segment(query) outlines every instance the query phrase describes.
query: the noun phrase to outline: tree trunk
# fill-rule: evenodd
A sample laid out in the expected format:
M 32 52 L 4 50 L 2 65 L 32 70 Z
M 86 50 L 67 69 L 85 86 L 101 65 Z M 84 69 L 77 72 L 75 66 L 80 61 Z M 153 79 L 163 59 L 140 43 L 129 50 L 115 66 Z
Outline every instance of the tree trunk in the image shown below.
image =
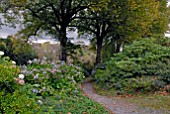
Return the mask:
M 102 47 L 103 39 L 104 38 L 101 37 L 97 38 L 97 52 L 95 66 L 96 66 L 101 63 L 101 53 Z
M 121 43 L 117 44 L 116 49 L 116 53 L 122 52 L 123 50 L 124 42 L 122 41 Z
M 66 27 L 61 27 L 59 34 L 60 46 L 61 54 L 60 55 L 60 59 L 61 61 L 65 61 L 66 63 L 67 59 L 67 52 L 66 48 L 67 42 L 66 31 Z
M 122 41 L 119 48 L 119 52 L 122 52 L 123 50 L 124 45 L 124 41 Z

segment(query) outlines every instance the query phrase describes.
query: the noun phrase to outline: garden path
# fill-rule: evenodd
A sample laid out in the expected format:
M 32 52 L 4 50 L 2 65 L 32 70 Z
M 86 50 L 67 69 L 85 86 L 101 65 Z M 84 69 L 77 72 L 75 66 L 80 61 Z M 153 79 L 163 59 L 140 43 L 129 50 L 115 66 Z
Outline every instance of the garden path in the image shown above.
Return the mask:
M 155 110 L 147 108 L 143 108 L 139 106 L 136 104 L 132 104 L 122 99 L 117 98 L 113 97 L 102 96 L 97 94 L 94 90 L 92 86 L 92 83 L 90 81 L 86 80 L 85 80 L 82 85 L 82 89 L 84 94 L 90 98 L 96 101 L 101 104 L 107 109 L 108 109 L 111 114 L 170 114 L 170 112 L 168 112 L 161 110 Z

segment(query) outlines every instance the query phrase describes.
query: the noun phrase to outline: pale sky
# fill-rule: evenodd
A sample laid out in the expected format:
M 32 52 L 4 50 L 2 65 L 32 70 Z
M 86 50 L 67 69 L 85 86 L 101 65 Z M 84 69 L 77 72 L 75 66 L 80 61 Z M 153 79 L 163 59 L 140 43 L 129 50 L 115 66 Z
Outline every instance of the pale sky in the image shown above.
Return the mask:
M 4 26 L 1 28 L 0 29 L 0 37 L 5 38 L 9 35 L 11 35 L 15 34 L 18 30 L 18 28 L 16 29 L 11 28 Z
M 0 28 L 0 38 L 7 38 L 7 36 L 16 34 L 19 29 L 19 28 L 14 29 L 12 28 L 6 27 L 8 26 L 2 26 L 4 27 Z M 70 37 L 75 39 L 77 39 L 72 41 L 75 42 L 81 41 L 86 42 L 84 43 L 88 45 L 90 43 L 88 40 L 78 39 L 77 40 L 78 35 L 77 32 L 69 32 L 68 35 L 68 37 Z M 56 43 L 54 40 L 50 40 L 49 38 L 47 39 L 43 39 L 31 40 L 35 43 L 42 43 L 47 42 Z
M 169 0 L 168 1 L 167 6 L 169 6 L 170 5 L 170 1 L 169 3 L 170 0 Z

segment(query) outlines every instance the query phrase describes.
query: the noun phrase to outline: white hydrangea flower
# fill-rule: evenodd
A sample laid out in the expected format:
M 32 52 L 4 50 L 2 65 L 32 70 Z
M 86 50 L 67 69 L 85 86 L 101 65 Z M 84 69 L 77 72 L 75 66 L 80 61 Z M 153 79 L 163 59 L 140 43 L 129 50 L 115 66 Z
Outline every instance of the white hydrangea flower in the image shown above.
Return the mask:
M 19 74 L 19 79 L 24 79 L 24 75 L 23 74 Z
M 44 103 L 40 100 L 38 100 L 38 104 L 42 105 Z
M 32 64 L 32 61 L 30 60 L 27 62 L 30 64 Z
M 36 59 L 32 59 L 34 60 L 31 62 L 36 63 L 38 62 L 38 59 L 34 58 Z
M 38 84 L 34 84 L 35 87 L 39 87 L 41 85 Z
M 14 61 L 12 61 L 12 64 L 16 65 L 16 62 Z
M 0 51 L 0 56 L 3 56 L 4 54 L 4 52 L 2 51 Z

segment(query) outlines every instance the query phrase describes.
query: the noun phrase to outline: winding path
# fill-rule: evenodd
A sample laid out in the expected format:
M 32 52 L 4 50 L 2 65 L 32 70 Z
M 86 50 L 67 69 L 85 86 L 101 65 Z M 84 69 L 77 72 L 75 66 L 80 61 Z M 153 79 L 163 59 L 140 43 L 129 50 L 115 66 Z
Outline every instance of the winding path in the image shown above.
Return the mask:
M 82 85 L 82 89 L 85 95 L 101 104 L 107 109 L 112 113 L 110 114 L 170 114 L 170 112 L 168 112 L 161 110 L 154 110 L 147 108 L 142 108 L 134 104 L 130 104 L 129 102 L 127 103 L 126 101 L 119 99 L 112 97 L 114 98 L 106 97 L 108 96 L 103 96 L 96 94 L 93 88 L 92 87 L 92 83 L 89 82 L 91 81 L 84 81 Z

